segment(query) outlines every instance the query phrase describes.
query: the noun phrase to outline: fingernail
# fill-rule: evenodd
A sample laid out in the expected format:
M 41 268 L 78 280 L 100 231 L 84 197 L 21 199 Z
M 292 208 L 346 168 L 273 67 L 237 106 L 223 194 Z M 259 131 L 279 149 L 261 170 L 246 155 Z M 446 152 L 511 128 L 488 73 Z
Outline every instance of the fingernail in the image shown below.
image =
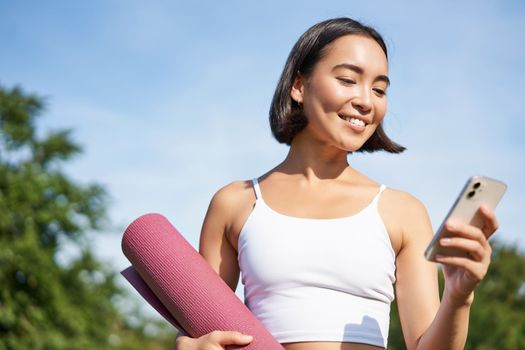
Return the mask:
M 453 229 L 457 228 L 457 224 L 453 221 L 447 221 L 447 225 L 446 225 L 448 229 Z
M 253 336 L 249 335 L 247 335 L 243 334 L 242 336 L 242 340 L 245 341 L 251 341 L 253 338 Z
M 441 244 L 444 245 L 448 245 L 451 241 L 451 239 L 449 238 L 442 238 L 440 241 Z

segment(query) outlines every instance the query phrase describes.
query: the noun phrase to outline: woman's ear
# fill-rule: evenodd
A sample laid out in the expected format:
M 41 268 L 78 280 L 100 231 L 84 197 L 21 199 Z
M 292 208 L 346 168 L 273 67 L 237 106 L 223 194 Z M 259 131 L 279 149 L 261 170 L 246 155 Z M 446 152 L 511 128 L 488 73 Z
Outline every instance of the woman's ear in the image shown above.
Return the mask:
M 291 98 L 296 102 L 301 105 L 303 103 L 304 83 L 304 79 L 302 75 L 298 72 L 293 82 L 290 94 Z

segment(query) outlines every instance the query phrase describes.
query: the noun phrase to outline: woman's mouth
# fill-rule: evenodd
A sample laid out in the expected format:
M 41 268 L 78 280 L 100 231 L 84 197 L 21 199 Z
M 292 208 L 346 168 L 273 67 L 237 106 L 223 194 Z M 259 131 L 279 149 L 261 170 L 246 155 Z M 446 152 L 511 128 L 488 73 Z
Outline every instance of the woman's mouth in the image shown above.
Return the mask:
M 344 120 L 348 123 L 355 126 L 361 127 L 365 127 L 367 124 L 364 120 L 357 118 L 348 116 L 338 115 L 340 118 Z
M 339 114 L 339 118 L 343 119 L 348 125 L 350 127 L 355 131 L 358 132 L 363 132 L 368 124 L 364 120 L 357 118 L 348 116 L 340 115 Z

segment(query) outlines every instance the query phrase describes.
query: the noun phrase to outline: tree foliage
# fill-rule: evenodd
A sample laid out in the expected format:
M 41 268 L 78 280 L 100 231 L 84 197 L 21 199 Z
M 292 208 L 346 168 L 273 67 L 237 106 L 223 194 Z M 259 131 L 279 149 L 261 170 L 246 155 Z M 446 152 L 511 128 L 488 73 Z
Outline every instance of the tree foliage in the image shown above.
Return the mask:
M 477 288 L 475 292 L 475 296 L 470 315 L 469 333 L 465 350 L 487 350 L 491 349 L 510 350 L 525 349 L 525 254 L 517 250 L 515 246 L 504 245 L 496 241 L 492 241 L 493 252 L 492 261 L 487 275 Z M 394 350 L 406 349 L 403 339 L 397 308 L 394 302 L 392 312 L 389 340 L 389 349 Z M 443 287 L 443 276 L 440 270 L 439 278 L 441 291 Z
M 75 182 L 65 174 L 62 168 L 62 164 L 81 152 L 81 147 L 72 141 L 71 132 L 66 130 L 51 132 L 44 136 L 38 136 L 35 119 L 44 111 L 42 100 L 36 96 L 26 94 L 20 88 L 6 89 L 0 88 L 0 349 L 158 349 L 172 346 L 155 341 L 145 330 L 149 321 L 136 314 L 128 318 L 117 309 L 114 302 L 124 294 L 115 281 L 116 275 L 94 257 L 86 239 L 87 231 L 101 229 L 106 219 L 107 195 L 100 185 L 85 185 Z M 57 255 L 65 241 L 76 245 L 81 253 L 65 266 L 57 262 Z M 172 334 L 163 333 L 166 342 L 173 342 Z M 132 325 L 127 319 L 135 320 Z

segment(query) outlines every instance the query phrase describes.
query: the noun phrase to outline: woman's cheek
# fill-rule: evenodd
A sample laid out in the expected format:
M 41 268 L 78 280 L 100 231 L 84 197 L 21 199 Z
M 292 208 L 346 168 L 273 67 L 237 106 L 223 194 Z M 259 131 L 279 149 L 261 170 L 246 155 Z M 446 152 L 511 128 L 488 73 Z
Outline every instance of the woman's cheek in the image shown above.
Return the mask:
M 386 112 L 387 106 L 386 99 L 383 100 L 376 103 L 376 109 L 375 113 L 374 124 L 378 124 L 384 119 Z
M 340 86 L 332 86 L 328 89 L 326 89 L 323 95 L 324 104 L 328 111 L 340 111 L 343 107 L 351 98 L 351 88 L 346 87 Z

